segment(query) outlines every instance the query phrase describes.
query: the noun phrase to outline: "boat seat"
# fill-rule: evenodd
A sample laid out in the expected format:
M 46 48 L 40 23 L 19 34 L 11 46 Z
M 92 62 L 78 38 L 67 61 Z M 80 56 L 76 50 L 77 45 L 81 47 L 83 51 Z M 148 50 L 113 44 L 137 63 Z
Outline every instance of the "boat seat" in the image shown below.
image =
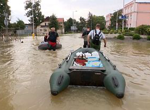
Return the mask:
M 91 71 L 105 71 L 107 70 L 103 67 L 97 68 L 99 67 L 90 67 L 80 66 L 82 67 L 78 66 L 71 66 L 70 65 L 69 70 L 78 70 Z

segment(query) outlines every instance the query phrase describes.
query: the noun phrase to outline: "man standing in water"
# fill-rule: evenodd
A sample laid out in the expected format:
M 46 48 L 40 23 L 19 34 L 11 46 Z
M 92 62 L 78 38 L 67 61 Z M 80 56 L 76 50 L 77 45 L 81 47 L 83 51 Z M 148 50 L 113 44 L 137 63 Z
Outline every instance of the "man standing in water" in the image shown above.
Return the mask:
M 88 26 L 87 29 L 83 32 L 82 37 L 84 39 L 84 43 L 83 48 L 86 48 L 88 46 L 87 37 L 90 32 L 90 28 Z
M 103 35 L 103 31 L 102 33 L 100 29 L 100 24 L 97 24 L 96 27 L 96 29 L 91 31 L 88 35 L 87 42 L 88 42 L 88 46 L 90 46 L 90 47 L 95 49 L 99 51 L 100 49 L 101 43 L 101 39 L 105 40 L 104 41 L 104 47 L 106 47 L 106 39 L 104 33 Z
M 50 47 L 49 47 L 51 51 L 52 48 L 55 52 L 56 48 L 57 42 L 59 42 L 59 36 L 57 32 L 56 32 L 54 27 L 52 27 L 50 33 L 49 31 L 49 35 L 48 39 L 47 39 Z

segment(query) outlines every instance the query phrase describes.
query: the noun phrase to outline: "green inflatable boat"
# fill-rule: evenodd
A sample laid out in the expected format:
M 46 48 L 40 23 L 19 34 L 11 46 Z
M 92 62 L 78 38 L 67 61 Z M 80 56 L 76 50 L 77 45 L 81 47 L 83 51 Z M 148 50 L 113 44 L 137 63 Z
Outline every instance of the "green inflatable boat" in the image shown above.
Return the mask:
M 53 95 L 57 95 L 62 91 L 68 87 L 68 85 L 91 86 L 100 86 L 104 87 L 118 98 L 122 98 L 124 97 L 125 87 L 125 80 L 121 73 L 117 70 L 116 66 L 101 52 L 99 52 L 92 48 L 80 48 L 75 51 L 70 53 L 63 61 L 54 72 L 51 76 L 49 81 L 50 85 L 51 93 Z M 90 60 L 86 62 L 83 62 L 86 60 L 79 60 L 79 59 L 76 54 L 81 52 L 84 54 L 84 53 L 88 53 L 97 52 L 99 57 L 99 61 L 92 63 L 97 65 L 93 66 L 88 64 L 92 62 Z M 75 64 L 77 60 L 80 64 L 84 64 L 84 66 L 80 65 L 75 65 Z M 99 67 L 96 66 L 100 64 L 99 62 L 101 62 L 101 66 Z M 83 59 L 83 56 L 82 57 Z

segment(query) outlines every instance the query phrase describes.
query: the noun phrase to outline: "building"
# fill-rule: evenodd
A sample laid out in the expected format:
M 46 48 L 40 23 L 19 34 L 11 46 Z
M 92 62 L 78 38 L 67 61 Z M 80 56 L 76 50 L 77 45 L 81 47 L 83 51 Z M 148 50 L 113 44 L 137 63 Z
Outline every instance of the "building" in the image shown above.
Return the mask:
M 123 12 L 123 14 L 127 16 L 126 25 L 126 27 L 131 28 L 129 27 L 134 27 L 134 28 L 139 26 L 142 25 L 150 25 L 150 2 L 136 2 L 136 0 L 134 0 L 129 3 L 125 5 Z
M 111 16 L 112 18 L 113 14 L 108 14 L 106 17 L 106 28 L 108 29 L 111 24 Z
M 38 35 L 44 35 L 50 31 L 49 26 L 49 20 L 50 22 L 49 17 L 46 17 L 44 21 L 45 22 L 42 22 L 39 26 L 38 25 L 36 30 L 37 34 Z M 65 30 L 64 29 L 64 18 L 57 18 L 59 25 L 59 29 L 56 31 L 60 34 L 63 34 Z
M 126 15 L 127 19 L 126 18 L 126 23 L 125 27 L 130 28 L 132 27 L 135 28 L 141 25 L 150 25 L 150 2 L 136 2 L 136 0 L 134 0 L 130 2 L 125 5 L 123 9 L 120 10 L 123 10 L 123 15 Z M 111 22 L 110 20 L 113 15 L 112 14 L 108 14 L 106 17 L 106 28 L 108 28 L 110 26 Z
M 16 31 L 18 35 L 32 35 L 33 27 L 33 25 L 31 24 L 25 24 L 25 29 L 23 30 L 18 30 Z

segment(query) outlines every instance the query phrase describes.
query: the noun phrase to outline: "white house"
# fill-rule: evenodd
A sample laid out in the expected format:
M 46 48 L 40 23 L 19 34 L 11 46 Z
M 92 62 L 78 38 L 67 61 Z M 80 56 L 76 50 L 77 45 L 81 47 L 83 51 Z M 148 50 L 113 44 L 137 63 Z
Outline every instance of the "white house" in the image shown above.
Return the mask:
M 50 23 L 49 17 L 46 17 L 44 21 L 45 22 L 42 22 L 39 26 L 38 25 L 36 30 L 37 34 L 38 35 L 46 35 L 44 34 L 49 33 L 50 29 L 49 28 L 49 21 Z M 65 32 L 64 27 L 64 18 L 57 18 L 59 25 L 59 29 L 56 31 L 60 34 L 64 34 L 64 30 Z

